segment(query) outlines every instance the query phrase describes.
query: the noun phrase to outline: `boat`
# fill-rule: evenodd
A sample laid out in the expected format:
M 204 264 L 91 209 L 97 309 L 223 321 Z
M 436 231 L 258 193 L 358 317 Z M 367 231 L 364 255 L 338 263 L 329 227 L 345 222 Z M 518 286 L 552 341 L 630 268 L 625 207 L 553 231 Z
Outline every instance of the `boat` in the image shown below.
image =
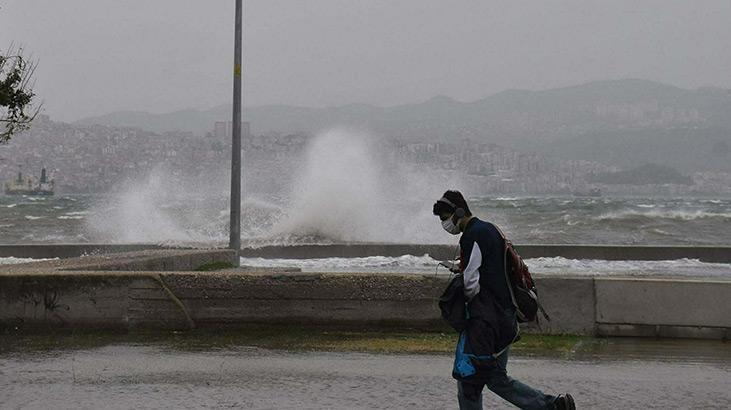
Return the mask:
M 5 194 L 10 195 L 31 195 L 50 196 L 54 194 L 55 183 L 53 179 L 49 179 L 45 168 L 42 168 L 39 182 L 33 176 L 24 176 L 20 170 L 16 179 L 6 182 L 4 188 Z

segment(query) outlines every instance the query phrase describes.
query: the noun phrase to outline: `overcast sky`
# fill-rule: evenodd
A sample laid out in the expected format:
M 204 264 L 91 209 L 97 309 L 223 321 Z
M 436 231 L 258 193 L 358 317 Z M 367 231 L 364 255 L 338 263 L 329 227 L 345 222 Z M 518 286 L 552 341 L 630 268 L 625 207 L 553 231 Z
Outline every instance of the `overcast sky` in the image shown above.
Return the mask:
M 645 78 L 687 88 L 709 85 L 731 88 L 731 0 L 494 1 L 360 0 L 244 0 L 244 96 L 246 105 L 283 104 L 322 106 L 361 102 L 386 106 L 421 101 L 440 94 L 469 102 L 509 88 L 546 89 L 602 79 Z M 185 108 L 203 109 L 230 101 L 233 39 L 233 0 L 0 0 L 0 50 L 15 42 L 40 61 L 35 90 L 45 102 L 45 111 L 55 119 L 68 121 L 118 110 L 172 111 Z

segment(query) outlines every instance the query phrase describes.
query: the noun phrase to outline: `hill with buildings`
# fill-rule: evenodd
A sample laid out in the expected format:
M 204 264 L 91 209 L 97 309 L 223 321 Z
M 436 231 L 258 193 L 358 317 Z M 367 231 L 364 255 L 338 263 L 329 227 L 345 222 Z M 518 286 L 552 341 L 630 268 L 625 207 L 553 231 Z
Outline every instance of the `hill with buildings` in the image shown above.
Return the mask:
M 441 95 L 421 103 L 387 107 L 357 104 L 336 107 L 314 108 L 279 105 L 246 108 L 244 114 L 254 133 L 314 133 L 335 126 L 353 127 L 366 130 L 375 135 L 398 138 L 405 141 L 435 143 L 467 139 L 484 143 L 496 143 L 522 151 L 553 156 L 566 159 L 599 161 L 613 166 L 628 167 L 650 162 L 672 161 L 674 166 L 683 171 L 708 170 L 731 171 L 731 156 L 728 151 L 715 149 L 731 142 L 731 90 L 714 88 L 685 89 L 644 80 L 628 79 L 595 82 L 569 87 L 540 91 L 508 90 L 474 102 L 461 102 Z M 223 105 L 207 110 L 187 110 L 164 114 L 153 114 L 141 112 L 120 112 L 82 120 L 77 123 L 132 127 L 157 132 L 177 130 L 203 135 L 210 130 L 210 124 L 230 118 L 230 105 Z

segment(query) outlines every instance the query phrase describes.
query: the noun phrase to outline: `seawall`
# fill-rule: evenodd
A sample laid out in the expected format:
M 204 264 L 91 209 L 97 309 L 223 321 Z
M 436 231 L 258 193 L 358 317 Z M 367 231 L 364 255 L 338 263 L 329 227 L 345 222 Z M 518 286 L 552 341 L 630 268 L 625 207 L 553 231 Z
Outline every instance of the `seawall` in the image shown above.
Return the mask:
M 201 272 L 194 270 L 215 262 L 232 263 L 235 253 L 227 250 L 149 250 L 138 252 L 66 259 L 0 267 L 0 326 L 6 329 L 101 328 L 129 329 L 244 326 L 248 323 L 314 323 L 331 325 L 394 326 L 445 330 L 437 308 L 437 300 L 448 278 L 416 274 L 339 273 L 306 273 L 269 270 L 228 270 Z M 706 281 L 671 279 L 574 277 L 536 277 L 541 299 L 552 318 L 551 322 L 542 321 L 540 329 L 530 325 L 525 330 L 553 334 L 565 333 L 606 336 L 684 337 L 726 339 L 731 335 L 731 281 Z

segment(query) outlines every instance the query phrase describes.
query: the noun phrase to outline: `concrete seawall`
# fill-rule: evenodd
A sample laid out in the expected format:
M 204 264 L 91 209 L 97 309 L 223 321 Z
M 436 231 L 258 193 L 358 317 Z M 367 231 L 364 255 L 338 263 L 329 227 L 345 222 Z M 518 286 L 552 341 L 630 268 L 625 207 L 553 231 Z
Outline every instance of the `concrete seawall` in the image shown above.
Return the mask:
M 239 326 L 254 322 L 339 324 L 385 326 L 395 325 L 421 328 L 444 329 L 437 307 L 437 299 L 446 284 L 446 278 L 415 274 L 307 273 L 276 271 L 227 270 L 212 272 L 195 272 L 196 268 L 215 262 L 232 262 L 234 253 L 226 250 L 173 251 L 165 250 L 78 258 L 0 267 L 0 326 L 7 329 L 20 328 L 173 328 Z M 542 321 L 541 329 L 528 325 L 525 330 L 554 334 L 567 333 L 589 335 L 618 336 L 686 337 L 729 339 L 731 326 L 727 313 L 731 311 L 731 281 L 705 282 L 690 280 L 661 280 L 630 278 L 537 277 L 537 283 L 542 301 L 552 318 L 551 322 Z
M 545 245 L 523 244 L 515 246 L 523 258 L 528 258 L 561 256 L 570 259 L 633 260 L 670 260 L 683 258 L 696 259 L 706 262 L 731 263 L 731 246 L 652 246 L 618 245 Z M 453 258 L 456 252 L 456 245 L 424 245 L 363 243 L 359 244 L 309 245 L 281 246 L 268 246 L 242 249 L 241 257 L 250 257 L 298 259 L 336 257 L 399 256 L 408 254 L 413 255 L 422 255 L 427 254 L 438 260 Z

